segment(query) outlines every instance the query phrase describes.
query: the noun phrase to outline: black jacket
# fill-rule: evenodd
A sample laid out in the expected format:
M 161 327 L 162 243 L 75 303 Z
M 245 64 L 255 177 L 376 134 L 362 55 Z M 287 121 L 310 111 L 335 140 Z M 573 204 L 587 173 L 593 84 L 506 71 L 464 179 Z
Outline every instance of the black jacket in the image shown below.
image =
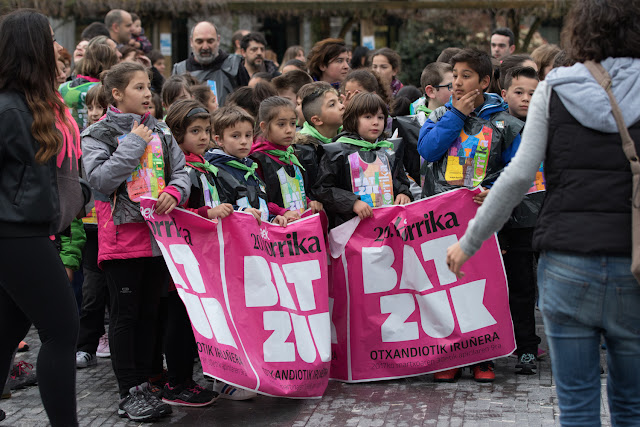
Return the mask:
M 396 156 L 396 151 L 389 149 L 381 149 L 374 151 L 365 151 L 354 145 L 350 144 L 334 142 L 329 144 L 325 144 L 318 147 L 318 152 L 321 156 L 317 180 L 312 190 L 315 199 L 322 203 L 329 217 L 330 227 L 338 226 L 354 217 L 353 207 L 356 201 L 362 198 L 354 193 L 349 156 L 356 153 L 363 162 L 372 163 L 380 156 L 386 156 L 391 171 L 393 188 L 393 199 L 399 194 L 404 194 L 413 200 L 409 187 L 409 182 L 404 169 L 401 156 Z M 350 134 L 345 132 L 336 136 L 336 140 L 342 136 L 346 136 L 355 139 L 361 139 L 358 135 Z M 393 204 L 393 200 L 388 204 Z
M 15 91 L 6 90 L 0 92 L 0 162 L 0 237 L 19 237 L 46 236 L 55 234 L 59 220 L 60 210 L 57 184 L 56 155 L 42 165 L 34 160 L 40 144 L 32 137 L 31 128 L 33 117 L 23 94 Z
M 569 112 L 554 90 L 549 100 L 549 134 L 544 166 L 546 182 L 546 196 L 534 231 L 533 242 L 534 249 L 560 251 L 587 254 L 614 254 L 627 256 L 631 255 L 631 211 L 632 177 L 629 163 L 622 149 L 621 139 L 619 133 L 605 133 L 584 127 Z M 630 135 L 640 153 L 640 121 L 634 124 L 628 124 Z M 598 195 L 607 195 L 605 199 Z
M 245 67 L 245 62 L 244 58 L 243 58 L 239 67 L 237 78 L 238 82 L 238 86 L 247 86 L 251 78 L 251 77 Z M 272 78 L 281 74 L 275 64 L 269 60 L 264 60 L 265 72 L 270 74 Z

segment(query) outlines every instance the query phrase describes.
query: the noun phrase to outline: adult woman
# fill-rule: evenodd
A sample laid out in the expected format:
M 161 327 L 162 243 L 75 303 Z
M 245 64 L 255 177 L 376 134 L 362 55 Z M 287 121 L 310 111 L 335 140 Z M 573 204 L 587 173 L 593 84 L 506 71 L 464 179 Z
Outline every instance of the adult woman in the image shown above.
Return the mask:
M 546 76 L 553 67 L 554 60 L 557 55 L 560 51 L 560 49 L 557 45 L 553 44 L 546 44 L 540 46 L 534 50 L 531 54 L 532 59 L 534 60 L 537 66 L 539 77 L 541 81 L 545 79 Z
M 393 50 L 389 48 L 381 48 L 373 53 L 371 59 L 371 69 L 379 74 L 384 83 L 390 87 L 393 98 L 404 85 L 395 77 L 400 72 L 401 60 L 400 56 Z
M 85 97 L 88 90 L 99 82 L 102 71 L 107 70 L 118 63 L 118 57 L 108 44 L 104 43 L 95 43 L 91 42 L 85 51 L 83 59 L 80 62 L 76 70 L 77 74 L 75 79 L 60 86 L 59 90 L 66 104 L 71 110 L 73 116 L 80 130 L 88 126 L 87 106 L 85 104 Z
M 337 90 L 344 79 L 349 71 L 349 52 L 343 40 L 330 38 L 318 42 L 314 46 L 309 54 L 307 63 L 310 74 L 315 81 L 325 81 L 332 84 Z
M 532 99 L 521 145 L 516 156 L 497 181 L 460 242 L 449 249 L 447 261 L 454 272 L 460 275 L 460 266 L 494 230 L 498 230 L 527 190 L 540 164 L 544 159 L 547 193 L 534 234 L 534 247 L 542 251 L 538 271 L 539 303 L 551 352 L 552 365 L 559 401 L 561 425 L 600 425 L 600 398 L 599 351 L 601 336 L 607 344 L 608 381 L 608 398 L 613 425 L 637 425 L 640 414 L 640 287 L 630 272 L 632 176 L 606 92 L 591 75 L 582 62 L 590 60 L 600 62 L 612 78 L 612 91 L 623 112 L 624 120 L 637 147 L 640 140 L 640 107 L 637 100 L 640 94 L 640 25 L 636 19 L 640 11 L 640 3 L 623 0 L 578 0 L 564 21 L 563 42 L 570 56 L 578 61 L 573 67 L 553 69 L 539 85 Z
M 303 46 L 295 45 L 287 48 L 284 54 L 280 67 L 280 71 L 282 72 L 285 65 L 289 60 L 296 59 L 305 62 L 306 60 Z
M 68 183 L 63 186 L 59 179 L 73 164 L 66 161 L 78 146 L 78 134 L 56 90 L 56 50 L 60 48 L 53 37 L 53 32 L 46 17 L 32 10 L 17 10 L 5 16 L 0 23 L 0 101 L 0 194 L 0 384 L 4 384 L 13 352 L 32 324 L 36 326 L 42 343 L 37 362 L 38 383 L 44 407 L 53 426 L 77 426 L 75 387 L 75 348 L 78 331 L 77 307 L 65 270 L 55 246 L 48 237 L 67 227 L 71 220 L 65 211 L 67 190 L 73 190 L 71 175 Z M 75 190 L 80 190 L 75 167 Z

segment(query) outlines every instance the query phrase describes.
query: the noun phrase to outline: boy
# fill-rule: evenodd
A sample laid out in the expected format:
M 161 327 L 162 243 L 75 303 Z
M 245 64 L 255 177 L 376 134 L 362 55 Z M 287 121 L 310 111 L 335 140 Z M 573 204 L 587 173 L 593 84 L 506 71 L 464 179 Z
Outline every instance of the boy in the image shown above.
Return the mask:
M 304 71 L 294 70 L 274 78 L 271 82 L 274 86 L 279 96 L 289 99 L 295 106 L 297 102 L 297 92 L 305 85 L 313 82 L 312 78 Z M 299 123 L 302 123 L 301 117 L 299 117 Z
M 524 125 L 521 121 L 514 118 L 505 111 L 507 106 L 499 95 L 483 93 L 489 86 L 493 69 L 490 56 L 486 53 L 476 49 L 463 49 L 450 60 L 453 68 L 452 97 L 450 102 L 432 112 L 420 131 L 418 142 L 418 152 L 427 161 L 432 163 L 428 166 L 423 189 L 423 195 L 429 196 L 462 186 L 472 188 L 477 186 L 490 187 L 501 171 L 512 158 L 520 142 L 520 133 Z M 472 367 L 475 381 L 490 382 L 494 380 L 495 376 L 491 362 L 483 362 Z M 454 382 L 460 375 L 461 367 L 434 374 L 435 382 Z M 489 189 L 474 197 L 476 203 L 481 204 Z
M 205 153 L 205 159 L 218 168 L 218 181 L 220 185 L 218 192 L 221 203 L 231 203 L 235 210 L 242 210 L 251 214 L 259 220 L 270 221 L 285 227 L 287 219 L 282 216 L 269 215 L 265 186 L 256 173 L 257 165 L 248 157 L 253 143 L 253 131 L 255 123 L 252 117 L 244 110 L 235 106 L 229 106 L 218 109 L 213 113 L 212 120 L 214 125 L 215 141 L 218 147 Z
M 329 84 L 325 82 L 314 82 L 304 85 L 298 92 L 301 110 L 304 118 L 304 123 L 302 128 L 296 135 L 294 142 L 299 160 L 305 168 L 310 187 L 315 185 L 319 160 L 316 149 L 320 145 L 330 143 L 337 134 L 342 125 L 342 120 L 345 108 L 340 99 L 337 91 Z
M 425 96 L 418 99 L 411 106 L 411 114 L 415 114 L 421 126 L 425 123 L 432 111 L 445 105 L 450 100 L 453 77 L 451 65 L 441 62 L 434 62 L 426 66 L 421 75 L 420 84 L 424 90 Z
M 539 355 L 545 353 L 538 350 L 540 339 L 535 332 L 535 296 L 536 282 L 535 267 L 536 263 L 532 245 L 533 229 L 546 192 L 540 191 L 543 187 L 543 176 L 540 172 L 540 180 L 536 179 L 535 187 L 514 210 L 509 221 L 498 234 L 506 272 L 509 289 L 509 302 L 516 341 L 518 362 L 516 366 L 516 374 L 527 375 L 535 375 L 537 368 L 535 361 Z M 507 103 L 511 115 L 525 121 L 530 101 L 539 81 L 537 72 L 532 67 L 515 67 L 508 70 L 505 77 L 502 95 Z

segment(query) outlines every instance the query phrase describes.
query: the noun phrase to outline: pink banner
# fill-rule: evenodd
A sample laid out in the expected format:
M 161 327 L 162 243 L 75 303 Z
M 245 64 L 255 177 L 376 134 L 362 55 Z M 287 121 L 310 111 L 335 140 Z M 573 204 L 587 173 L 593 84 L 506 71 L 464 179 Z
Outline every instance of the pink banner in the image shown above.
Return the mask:
M 154 199 L 142 198 L 141 210 L 161 249 L 179 293 L 190 316 L 204 373 L 228 383 L 269 395 L 297 398 L 321 397 L 329 379 L 331 329 L 328 302 L 328 283 L 327 254 L 320 217 L 316 215 L 297 221 L 284 228 L 264 222 L 259 227 L 252 215 L 236 212 L 217 223 L 177 208 L 169 215 L 159 215 L 153 211 Z
M 393 206 L 374 209 L 374 217 L 361 221 L 357 217 L 330 232 L 331 261 L 330 274 L 332 281 L 329 293 L 332 310 L 332 378 L 350 382 L 378 380 L 417 375 L 463 366 L 508 355 L 516 349 L 509 307 L 507 286 L 501 254 L 495 237 L 485 242 L 480 251 L 464 265 L 465 276 L 459 281 L 446 265 L 446 249 L 463 235 L 478 206 L 472 200 L 473 195 L 480 191 L 462 188 L 403 206 Z

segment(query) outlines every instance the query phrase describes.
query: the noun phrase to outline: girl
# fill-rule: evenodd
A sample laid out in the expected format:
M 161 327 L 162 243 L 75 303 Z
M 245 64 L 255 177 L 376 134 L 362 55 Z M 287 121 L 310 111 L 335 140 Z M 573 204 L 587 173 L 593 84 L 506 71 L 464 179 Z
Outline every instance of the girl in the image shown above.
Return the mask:
M 85 97 L 88 91 L 100 81 L 100 74 L 118 63 L 118 58 L 114 51 L 106 43 L 91 43 L 85 52 L 82 60 L 78 65 L 76 78 L 70 82 L 65 83 L 60 86 L 59 90 L 66 104 L 71 110 L 73 116 L 80 130 L 84 130 L 90 123 L 88 117 L 87 106 Z
M 388 106 L 391 101 L 391 95 L 388 86 L 383 83 L 380 75 L 367 69 L 360 69 L 349 72 L 343 81 L 340 86 L 340 91 L 343 96 L 343 102 L 345 107 L 355 95 L 362 92 L 372 92 L 379 95 Z
M 388 114 L 387 106 L 379 96 L 373 93 L 360 93 L 355 95 L 345 110 L 343 118 L 343 132 L 337 136 L 334 143 L 322 146 L 324 153 L 320 162 L 318 178 L 313 190 L 315 196 L 326 208 L 332 226 L 336 226 L 350 219 L 356 215 L 363 219 L 373 216 L 372 208 L 392 204 L 408 204 L 411 200 L 409 183 L 400 160 L 396 158 L 393 145 L 382 137 Z M 376 179 L 378 191 L 372 192 L 372 186 L 361 185 L 363 178 Z
M 167 123 L 186 158 L 186 169 L 190 177 L 191 187 L 190 198 L 183 203 L 183 207 L 209 219 L 223 218 L 233 213 L 233 206 L 227 203 L 220 204 L 217 189 L 217 168 L 209 164 L 202 156 L 207 148 L 210 140 L 211 128 L 211 115 L 199 102 L 192 100 L 181 100 L 173 104 L 167 113 Z M 168 293 L 168 309 L 165 353 L 168 371 L 168 381 L 164 386 L 161 400 L 172 405 L 202 407 L 213 403 L 218 397 L 218 393 L 203 388 L 193 380 L 193 352 L 188 350 L 195 348 L 195 339 L 187 312 L 175 288 Z
M 55 243 L 49 237 L 67 228 L 82 206 L 81 190 L 78 181 L 79 134 L 68 111 L 56 90 L 56 51 L 61 49 L 45 16 L 32 10 L 20 9 L 3 16 L 0 22 L 0 53 L 4 59 L 0 64 L 0 149 L 2 164 L 0 171 L 0 384 L 5 384 L 14 352 L 32 324 L 37 328 L 42 344 L 38 357 L 38 381 L 43 404 L 52 426 L 77 426 L 74 352 L 78 331 L 77 305 Z
M 169 107 L 175 102 L 182 99 L 192 99 L 193 95 L 191 91 L 191 86 L 184 76 L 178 75 L 174 75 L 167 80 L 163 86 L 161 95 L 162 99 L 162 105 L 165 111 L 168 111 Z
M 217 110 L 212 117 L 216 134 L 214 138 L 218 148 L 208 151 L 204 158 L 218 168 L 219 195 L 221 202 L 230 203 L 237 209 L 251 213 L 258 221 L 269 220 L 286 227 L 287 219 L 279 215 L 269 215 L 265 185 L 256 173 L 258 165 L 248 158 L 253 141 L 254 120 L 245 110 L 235 106 L 229 106 Z
M 259 166 L 258 172 L 265 182 L 267 194 L 269 201 L 268 207 L 271 214 L 284 216 L 289 222 L 297 220 L 308 207 L 315 213 L 322 210 L 322 204 L 308 199 L 309 189 L 305 187 L 306 178 L 305 169 L 296 156 L 292 145 L 296 129 L 297 116 L 294 104 L 288 99 L 275 96 L 261 102 L 259 112 L 259 123 L 261 134 L 257 139 L 252 151 L 252 158 Z
M 104 195 L 103 202 L 96 197 L 99 237 L 98 263 L 106 273 L 111 303 L 109 338 L 113 368 L 117 379 L 121 398 L 118 412 L 120 416 L 136 420 L 149 420 L 171 413 L 171 408 L 150 393 L 147 381 L 152 372 L 153 353 L 158 337 L 158 304 L 161 294 L 168 287 L 169 275 L 158 247 L 140 212 L 139 197 L 147 195 L 159 198 L 154 210 L 159 214 L 168 213 L 189 195 L 190 184 L 183 155 L 165 124 L 156 120 L 148 111 L 151 98 L 149 73 L 140 63 L 120 63 L 103 75 L 102 83 L 110 104 L 106 117 L 83 132 L 83 161 L 89 182 L 94 189 Z
M 200 84 L 191 87 L 191 89 L 194 99 L 199 102 L 208 109 L 211 113 L 219 108 L 216 97 L 214 93 L 208 85 L 209 84 Z
M 385 85 L 390 88 L 392 96 L 394 98 L 403 85 L 396 77 L 399 72 L 400 72 L 401 58 L 394 50 L 385 47 L 374 52 L 371 59 L 371 69 L 380 75 Z
M 86 94 L 85 103 L 87 107 L 88 126 L 96 122 L 105 115 L 108 105 L 106 97 L 103 89 L 102 84 L 98 83 L 91 88 Z

